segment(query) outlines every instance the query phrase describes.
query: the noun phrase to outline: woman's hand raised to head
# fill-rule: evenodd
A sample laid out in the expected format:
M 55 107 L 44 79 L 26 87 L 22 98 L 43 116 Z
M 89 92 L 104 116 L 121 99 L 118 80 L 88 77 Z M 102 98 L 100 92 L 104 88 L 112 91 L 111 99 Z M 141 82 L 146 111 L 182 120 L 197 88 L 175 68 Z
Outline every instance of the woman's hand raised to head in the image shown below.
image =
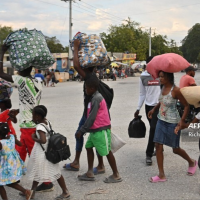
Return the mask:
M 74 48 L 79 48 L 80 44 L 80 40 L 76 39 L 74 42 Z
M 8 46 L 4 44 L 3 44 L 1 48 L 1 51 L 3 54 L 8 50 L 9 46 Z

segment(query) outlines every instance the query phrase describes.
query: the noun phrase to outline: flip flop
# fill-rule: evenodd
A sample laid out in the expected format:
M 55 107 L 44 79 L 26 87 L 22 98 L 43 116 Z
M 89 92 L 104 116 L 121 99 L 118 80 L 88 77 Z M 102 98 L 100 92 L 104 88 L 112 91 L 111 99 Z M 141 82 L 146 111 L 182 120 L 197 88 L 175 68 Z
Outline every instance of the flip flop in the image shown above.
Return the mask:
M 69 171 L 79 171 L 79 168 L 76 168 L 72 166 L 71 167 L 71 163 L 67 164 L 66 164 L 62 167 L 65 169 Z
M 104 183 L 117 183 L 122 182 L 122 179 L 121 178 L 117 179 L 114 178 L 112 174 L 110 177 L 109 175 L 109 177 L 104 179 Z
M 70 195 L 69 195 L 66 197 L 65 197 L 62 195 L 59 196 L 54 199 L 57 200 L 65 200 L 70 199 Z
M 77 178 L 82 181 L 95 181 L 95 177 L 88 177 L 86 173 L 82 175 L 77 176 L 79 177 Z
M 103 174 L 105 173 L 105 169 L 104 171 L 98 171 L 97 167 L 93 168 L 93 171 L 94 175 Z
M 189 167 L 188 170 L 187 174 L 190 176 L 193 176 L 195 174 L 197 167 L 197 161 L 195 159 L 195 166 L 193 167 Z
M 164 182 L 168 180 L 166 179 L 162 179 L 158 176 L 153 176 L 155 177 L 151 177 L 149 180 L 150 182 L 155 183 L 160 182 Z

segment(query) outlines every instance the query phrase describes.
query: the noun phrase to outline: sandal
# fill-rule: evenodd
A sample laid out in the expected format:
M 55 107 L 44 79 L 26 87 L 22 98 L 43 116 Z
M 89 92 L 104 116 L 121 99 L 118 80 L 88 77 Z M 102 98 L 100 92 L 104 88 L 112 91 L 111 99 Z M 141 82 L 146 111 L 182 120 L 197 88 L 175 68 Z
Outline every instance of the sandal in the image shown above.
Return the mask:
M 117 183 L 122 182 L 122 178 L 115 179 L 112 174 L 110 177 L 109 175 L 109 177 L 104 179 L 104 183 Z
M 189 167 L 188 170 L 187 174 L 190 176 L 193 176 L 195 174 L 197 167 L 197 161 L 195 159 L 195 166 L 193 167 Z
M 59 194 L 59 196 L 54 199 L 56 200 L 65 200 L 70 199 L 70 195 L 66 196 L 66 197 L 61 194 L 60 196 Z
M 149 180 L 150 182 L 155 183 L 159 182 L 163 182 L 167 181 L 166 177 L 165 179 L 162 179 L 158 176 L 153 176 L 155 177 L 151 177 Z
M 79 171 L 79 168 L 76 168 L 72 166 L 71 167 L 71 163 L 67 164 L 66 164 L 62 167 L 65 169 L 69 171 Z
M 105 173 L 105 170 L 101 171 L 98 171 L 98 168 L 96 167 L 92 169 L 94 170 L 93 171 L 94 175 L 103 174 Z
M 95 181 L 95 177 L 88 177 L 86 172 L 85 174 L 81 175 L 78 176 L 78 179 L 82 181 Z

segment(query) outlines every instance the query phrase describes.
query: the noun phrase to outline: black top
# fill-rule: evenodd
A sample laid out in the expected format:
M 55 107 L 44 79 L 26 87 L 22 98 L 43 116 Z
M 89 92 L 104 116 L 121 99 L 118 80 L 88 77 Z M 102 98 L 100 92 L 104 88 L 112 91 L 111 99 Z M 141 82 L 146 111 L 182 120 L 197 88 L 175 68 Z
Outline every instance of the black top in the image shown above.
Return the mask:
M 87 108 L 88 104 L 90 101 L 91 100 L 91 96 L 89 95 L 87 95 L 86 91 L 85 82 L 88 78 L 89 79 L 90 76 L 93 75 L 91 76 L 95 76 L 97 75 L 93 72 L 91 73 L 86 73 L 86 75 L 84 81 L 83 87 L 84 99 L 84 115 L 87 116 Z

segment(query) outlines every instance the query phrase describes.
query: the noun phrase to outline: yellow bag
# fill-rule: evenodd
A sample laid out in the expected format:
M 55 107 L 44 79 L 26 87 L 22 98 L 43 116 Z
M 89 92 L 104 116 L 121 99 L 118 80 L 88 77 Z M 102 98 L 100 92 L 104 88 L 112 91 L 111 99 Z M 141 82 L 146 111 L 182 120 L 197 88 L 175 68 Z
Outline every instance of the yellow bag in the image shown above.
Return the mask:
M 189 87 L 185 87 L 180 89 L 180 90 L 182 94 L 186 100 L 190 105 L 194 105 L 195 108 L 200 107 L 200 86 L 191 86 Z

